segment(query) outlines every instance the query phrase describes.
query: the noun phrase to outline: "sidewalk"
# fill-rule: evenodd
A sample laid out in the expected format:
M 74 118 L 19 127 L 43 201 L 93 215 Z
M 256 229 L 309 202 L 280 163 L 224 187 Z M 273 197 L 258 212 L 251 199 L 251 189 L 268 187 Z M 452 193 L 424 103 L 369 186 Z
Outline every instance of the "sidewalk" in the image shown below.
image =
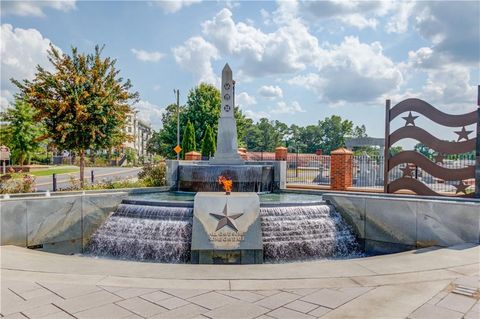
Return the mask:
M 397 254 L 356 259 L 306 262 L 300 263 L 252 265 L 182 265 L 143 263 L 51 254 L 12 246 L 2 246 L 1 251 L 2 262 L 1 279 L 1 314 L 7 318 L 216 318 L 377 318 L 479 318 L 479 296 L 480 246 L 465 246 L 443 249 L 428 249 Z

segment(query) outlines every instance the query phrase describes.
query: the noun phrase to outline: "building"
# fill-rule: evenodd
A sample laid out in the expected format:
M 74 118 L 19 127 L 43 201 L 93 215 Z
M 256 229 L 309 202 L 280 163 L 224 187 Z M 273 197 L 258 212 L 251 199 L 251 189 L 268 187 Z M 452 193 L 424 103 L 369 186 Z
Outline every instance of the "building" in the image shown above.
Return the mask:
M 153 131 L 149 124 L 139 119 L 137 115 L 138 111 L 135 111 L 127 116 L 127 124 L 125 128 L 126 133 L 132 138 L 132 140 L 124 143 L 124 148 L 131 148 L 135 150 L 138 156 L 147 156 L 147 144 L 148 140 L 152 137 Z

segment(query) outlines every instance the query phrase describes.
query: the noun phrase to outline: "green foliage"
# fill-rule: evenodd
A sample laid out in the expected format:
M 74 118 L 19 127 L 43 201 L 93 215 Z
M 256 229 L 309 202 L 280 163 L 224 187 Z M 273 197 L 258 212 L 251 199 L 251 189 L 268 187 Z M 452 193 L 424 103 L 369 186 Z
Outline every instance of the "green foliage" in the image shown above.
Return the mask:
M 50 138 L 58 149 L 65 149 L 73 151 L 80 155 L 80 179 L 83 183 L 86 149 L 109 149 L 118 145 L 127 139 L 126 134 L 123 129 L 127 120 L 127 114 L 132 111 L 129 104 L 138 100 L 138 92 L 130 92 L 132 85 L 129 80 L 124 81 L 116 67 L 116 60 L 109 58 L 101 58 L 102 48 L 96 45 L 94 53 L 90 54 L 78 53 L 78 49 L 73 47 L 70 55 L 61 52 L 51 44 L 48 57 L 54 68 L 54 72 L 49 71 L 38 65 L 34 81 L 24 80 L 22 82 L 12 79 L 26 99 L 38 112 L 35 117 L 44 124 Z
M 182 158 L 184 158 L 186 153 L 190 152 L 191 151 L 195 151 L 196 149 L 195 130 L 192 123 L 188 121 L 184 131 L 182 143 Z
M 10 148 L 12 155 L 12 159 L 20 165 L 30 163 L 30 160 L 34 153 L 40 149 L 40 139 L 44 132 L 43 126 L 34 119 L 38 115 L 38 111 L 34 110 L 30 104 L 21 99 L 17 99 L 13 107 L 6 108 L 6 111 L 1 114 L 0 119 L 8 123 L 8 125 L 2 127 L 2 143 L 4 143 Z
M 203 156 L 209 157 L 214 156 L 216 148 L 215 137 L 214 139 L 213 132 L 211 128 L 207 123 L 207 125 L 205 129 L 204 136 L 202 141 L 202 145 L 201 152 Z
M 126 159 L 129 164 L 133 165 L 136 163 L 137 159 L 137 155 L 136 151 L 132 148 L 128 147 L 127 149 L 126 147 L 125 153 Z
M 162 164 L 152 165 L 145 165 L 138 175 L 139 179 L 143 181 L 146 186 L 150 187 L 165 186 L 166 184 L 166 166 L 163 162 Z
M 414 146 L 414 150 L 420 153 L 428 158 L 433 159 L 435 152 L 433 149 L 431 149 L 424 144 L 422 143 L 418 143 Z

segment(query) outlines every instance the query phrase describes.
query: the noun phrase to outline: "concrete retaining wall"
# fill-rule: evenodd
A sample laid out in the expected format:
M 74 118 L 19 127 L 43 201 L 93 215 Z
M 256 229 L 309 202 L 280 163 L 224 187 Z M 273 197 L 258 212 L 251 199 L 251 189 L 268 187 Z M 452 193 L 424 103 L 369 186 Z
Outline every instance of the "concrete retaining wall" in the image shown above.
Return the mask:
M 50 197 L 20 197 L 0 200 L 1 239 L 0 245 L 12 245 L 35 248 L 53 252 L 70 254 L 82 252 L 92 234 L 105 219 L 113 212 L 123 199 L 128 196 L 128 192 L 117 192 L 57 195 Z
M 360 194 L 343 194 L 325 193 L 323 199 L 334 205 L 346 220 L 352 225 L 360 240 L 364 242 L 366 252 L 375 254 L 388 253 L 431 246 L 440 246 L 445 247 L 465 243 L 480 243 L 480 201 L 470 200 L 455 200 L 435 198 L 400 197 L 387 195 L 379 196 Z

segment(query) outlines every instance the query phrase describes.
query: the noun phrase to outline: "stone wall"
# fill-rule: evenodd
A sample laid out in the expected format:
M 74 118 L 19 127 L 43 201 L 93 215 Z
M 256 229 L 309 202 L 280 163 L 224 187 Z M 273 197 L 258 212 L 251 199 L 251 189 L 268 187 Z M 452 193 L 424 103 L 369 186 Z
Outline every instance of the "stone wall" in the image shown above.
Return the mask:
M 1 236 L 0 244 L 34 248 L 61 253 L 81 253 L 88 243 L 89 238 L 101 223 L 113 212 L 123 199 L 128 196 L 128 192 L 109 192 L 107 193 L 95 193 L 64 195 L 48 197 L 21 197 L 1 200 L 0 206 Z
M 405 196 L 350 194 L 340 194 L 327 193 L 322 195 L 326 201 L 334 205 L 341 214 L 353 227 L 360 240 L 364 243 L 366 252 L 375 254 L 380 253 L 387 253 L 431 246 L 439 246 L 446 247 L 464 243 L 480 243 L 480 200 L 458 200 L 439 198 L 420 198 L 412 196 Z

